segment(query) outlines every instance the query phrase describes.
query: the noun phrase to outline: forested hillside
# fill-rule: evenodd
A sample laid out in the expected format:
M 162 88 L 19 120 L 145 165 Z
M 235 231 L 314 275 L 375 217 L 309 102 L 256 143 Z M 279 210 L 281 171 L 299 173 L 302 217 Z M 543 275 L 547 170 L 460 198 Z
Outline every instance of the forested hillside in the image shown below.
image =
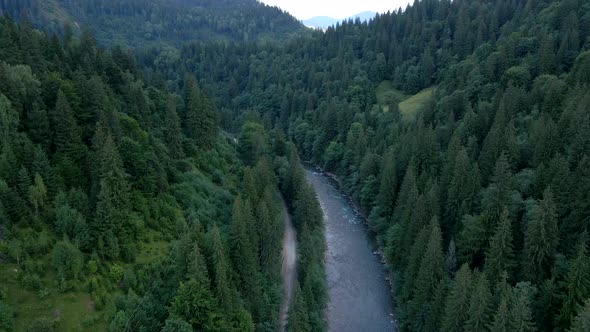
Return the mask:
M 447 1 L 419 0 L 404 11 L 379 16 L 369 23 L 351 22 L 281 45 L 207 44 L 199 43 L 183 47 L 180 61 L 157 62 L 158 51 L 146 51 L 139 62 L 149 67 L 145 77 L 154 83 L 175 86 L 178 77 L 173 74 L 184 68 L 193 68 L 223 109 L 222 122 L 230 129 L 244 119 L 258 119 L 267 126 L 282 129 L 298 146 L 301 156 L 336 174 L 367 215 L 369 227 L 385 250 L 396 293 L 402 331 L 587 331 L 590 290 L 590 261 L 588 257 L 590 167 L 590 98 L 590 2 L 577 0 L 549 1 L 500 0 L 492 1 Z
M 305 279 L 300 288 L 319 304 L 295 305 L 293 316 L 317 318 L 309 324 L 322 329 L 323 287 L 322 253 L 315 244 L 323 244 L 319 206 L 299 175 L 297 155 L 293 146 L 256 124 L 246 124 L 236 147 L 233 139 L 218 131 L 217 109 L 190 73 L 183 77 L 181 88 L 170 91 L 146 84 L 133 56 L 116 48 L 111 51 L 100 50 L 89 33 L 80 37 L 47 35 L 2 17 L 0 29 L 0 331 L 277 331 L 279 324 L 279 309 L 282 297 L 280 282 L 280 255 L 283 226 L 279 186 L 291 204 L 303 247 L 314 246 L 315 257 L 307 254 Z
M 291 15 L 274 7 L 267 6 L 255 0 L 106 0 L 5 0 L 0 3 L 0 15 L 5 14 L 19 20 L 28 20 L 36 27 L 58 33 L 77 33 L 89 30 L 94 34 L 100 45 L 114 46 L 119 45 L 125 48 L 144 48 L 150 46 L 178 46 L 184 43 L 199 41 L 245 41 L 276 40 L 300 33 L 306 33 L 303 25 Z

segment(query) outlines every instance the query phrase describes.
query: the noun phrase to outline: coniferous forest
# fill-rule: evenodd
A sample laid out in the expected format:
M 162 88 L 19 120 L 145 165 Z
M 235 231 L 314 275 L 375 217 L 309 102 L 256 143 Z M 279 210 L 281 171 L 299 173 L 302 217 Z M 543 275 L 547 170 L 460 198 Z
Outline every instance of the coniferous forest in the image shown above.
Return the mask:
M 490 332 L 503 331 L 590 331 L 590 0 L 418 0 L 403 9 L 379 15 L 367 22 L 349 20 L 323 31 L 306 29 L 287 13 L 252 0 L 220 1 L 157 0 L 151 1 L 0 0 L 0 150 L 0 331 L 275 331 L 280 330 L 283 200 L 297 229 L 297 284 L 288 315 L 287 331 L 323 331 L 329 328 L 325 319 L 329 300 L 324 263 L 326 246 L 322 209 L 300 163 L 303 159 L 334 175 L 366 217 L 368 231 L 382 250 L 391 285 L 398 331 Z

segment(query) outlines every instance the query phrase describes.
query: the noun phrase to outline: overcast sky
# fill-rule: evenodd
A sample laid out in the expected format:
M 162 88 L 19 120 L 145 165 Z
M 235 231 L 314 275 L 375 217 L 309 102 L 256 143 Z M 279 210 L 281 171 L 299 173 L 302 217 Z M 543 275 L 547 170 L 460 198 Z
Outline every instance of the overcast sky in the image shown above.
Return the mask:
M 259 0 L 264 3 L 282 8 L 301 20 L 308 19 L 315 16 L 329 16 L 335 18 L 346 18 L 361 12 L 366 11 L 385 12 L 396 9 L 400 7 L 404 8 L 412 0 Z

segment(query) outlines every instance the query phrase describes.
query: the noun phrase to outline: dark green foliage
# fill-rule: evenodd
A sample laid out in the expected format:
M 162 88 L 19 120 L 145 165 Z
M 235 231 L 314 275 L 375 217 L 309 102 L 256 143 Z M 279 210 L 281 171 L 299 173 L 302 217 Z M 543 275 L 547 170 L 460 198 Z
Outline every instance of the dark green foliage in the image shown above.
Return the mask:
M 168 147 L 171 157 L 178 159 L 184 157 L 184 153 L 182 145 L 183 144 L 183 140 L 179 117 L 176 111 L 176 106 L 174 97 L 169 96 L 167 102 L 165 120 L 164 134 L 166 143 Z
M 77 279 L 82 271 L 83 265 L 83 259 L 82 254 L 66 237 L 66 240 L 57 243 L 52 253 L 53 261 L 53 265 L 57 272 L 58 278 L 65 280 Z
M 215 299 L 205 285 L 195 279 L 191 279 L 186 283 L 181 283 L 176 296 L 172 302 L 170 310 L 172 316 L 179 318 L 189 323 L 193 329 L 198 331 L 202 330 L 211 331 L 223 331 L 225 324 L 221 313 L 218 307 Z
M 471 317 L 470 316 L 471 307 L 470 300 L 470 295 L 473 291 L 473 278 L 472 273 L 468 265 L 464 264 L 457 273 L 454 281 L 450 288 L 445 307 L 446 309 L 442 326 L 442 331 L 450 332 L 454 331 L 458 332 L 463 331 L 472 331 L 463 328 Z
M 192 41 L 205 40 L 220 40 L 253 41 L 260 39 L 279 38 L 298 32 L 304 32 L 303 26 L 295 18 L 275 7 L 271 7 L 251 0 L 228 1 L 201 0 L 197 2 L 182 0 L 178 1 L 160 0 L 148 3 L 136 0 L 122 3 L 115 1 L 93 3 L 77 0 L 71 1 L 61 0 L 48 4 L 38 0 L 16 1 L 11 0 L 1 3 L 0 13 L 6 13 L 15 18 L 21 18 L 25 9 L 34 21 L 35 25 L 44 25 L 53 31 L 62 31 L 65 23 L 69 24 L 69 35 L 73 32 L 84 32 L 84 27 L 89 28 L 97 33 L 97 38 L 101 44 L 141 47 L 147 44 L 172 46 Z M 133 63 L 133 59 L 120 49 L 113 57 L 124 69 Z
M 524 250 L 526 254 L 526 258 L 527 274 L 535 280 L 542 280 L 548 274 L 553 262 L 552 261 L 557 249 L 559 238 L 559 231 L 557 221 L 557 213 L 556 208 L 551 190 L 549 188 L 543 193 L 543 198 L 539 203 L 532 206 L 530 211 L 528 211 L 529 215 L 527 228 L 525 236 Z
M 465 331 L 482 332 L 488 331 L 487 326 L 488 322 L 491 320 L 492 296 L 489 283 L 485 274 L 475 272 L 473 280 L 473 288 L 471 293 L 471 297 L 469 301 L 469 308 L 467 312 L 467 320 L 466 320 L 463 328 Z
M 590 328 L 590 301 L 586 301 L 586 302 L 583 308 L 579 313 L 574 320 L 574 321 L 570 330 L 572 332 L 579 332 L 588 331 Z
M 505 271 L 510 276 L 515 264 L 514 258 L 512 228 L 510 217 L 506 209 L 502 214 L 496 228 L 493 236 L 491 237 L 489 250 L 486 256 L 486 262 L 484 271 L 489 279 L 494 283 L 498 282 Z
M 89 33 L 76 38 L 65 33 L 64 39 L 44 34 L 0 17 L 0 52 L 7 55 L 0 64 L 0 249 L 4 261 L 0 274 L 9 286 L 19 290 L 18 300 L 0 298 L 0 330 L 12 331 L 12 327 L 43 331 L 67 329 L 73 325 L 99 331 L 102 325 L 116 331 L 132 328 L 143 331 L 186 330 L 251 331 L 257 329 L 277 330 L 280 301 L 279 273 L 282 230 L 276 180 L 271 162 L 252 160 L 253 198 L 244 202 L 240 220 L 244 220 L 246 246 L 246 260 L 234 258 L 231 218 L 231 202 L 242 189 L 239 179 L 245 168 L 234 147 L 218 134 L 215 109 L 211 100 L 196 86 L 195 102 L 188 107 L 174 93 L 143 82 L 133 56 L 117 48 L 111 51 L 98 49 Z M 31 322 L 26 312 L 42 301 L 58 302 L 57 297 L 87 301 L 88 293 L 96 310 L 85 320 L 68 311 L 55 319 L 40 318 Z M 189 141 L 183 134 L 180 120 L 191 109 L 194 122 Z
M 4 302 L 4 298 L 0 298 L 0 331 L 5 332 L 9 332 L 13 331 L 14 327 L 13 316 L 13 311 L 11 307 L 7 304 Z
M 556 319 L 562 326 L 569 327 L 579 309 L 590 295 L 590 268 L 587 254 L 586 239 L 584 235 L 581 242 L 578 247 L 577 253 L 570 263 L 569 271 L 561 285 L 562 291 L 562 305 Z

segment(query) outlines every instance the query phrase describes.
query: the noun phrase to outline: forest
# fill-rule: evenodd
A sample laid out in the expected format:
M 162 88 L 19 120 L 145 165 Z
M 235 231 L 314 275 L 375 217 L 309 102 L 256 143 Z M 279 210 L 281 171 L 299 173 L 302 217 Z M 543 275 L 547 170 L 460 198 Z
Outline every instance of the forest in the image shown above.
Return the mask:
M 278 135 L 254 123 L 245 123 L 237 147 L 228 135 L 219 131 L 214 103 L 206 96 L 193 75 L 187 73 L 181 90 L 169 91 L 145 84 L 133 55 L 116 48 L 109 52 L 98 47 L 91 34 L 57 38 L 4 18 L 0 20 L 0 127 L 2 147 L 0 158 L 0 331 L 67 331 L 71 330 L 148 331 L 277 331 L 281 293 L 279 274 L 282 227 L 280 188 L 292 209 L 303 247 L 323 242 L 320 209 L 303 180 L 295 148 Z M 293 305 L 296 315 L 321 327 L 322 284 L 321 250 L 305 256 L 300 286 L 310 304 Z
M 292 37 L 264 40 L 241 38 L 250 28 L 236 23 L 227 37 L 178 43 L 175 39 L 140 46 L 129 38 L 114 46 L 100 39 L 110 30 L 92 22 L 92 31 L 76 32 L 49 24 L 46 31 L 31 28 L 44 10 L 31 1 L 31 20 L 2 19 L 0 33 L 0 250 L 0 331 L 95 330 L 124 331 L 277 331 L 280 300 L 281 196 L 286 200 L 298 231 L 298 284 L 287 331 L 326 331 L 324 313 L 328 300 L 325 277 L 322 211 L 299 163 L 304 159 L 335 175 L 366 216 L 369 231 L 382 249 L 392 282 L 400 331 L 590 331 L 590 95 L 590 2 L 583 0 L 418 0 L 404 9 L 379 15 L 369 22 L 348 21 L 324 31 L 293 32 Z M 116 15 L 134 15 L 133 6 L 111 8 L 91 8 L 97 21 Z M 2 2 L 2 12 L 14 14 L 11 0 Z M 91 316 L 75 310 L 92 304 Z M 64 303 L 71 311 L 47 311 Z M 140 36 L 144 27 L 138 25 L 128 33 Z
M 168 52 L 174 52 L 175 48 L 185 43 L 196 41 L 247 41 L 278 40 L 293 35 L 307 33 L 302 25 L 291 15 L 275 7 L 271 7 L 254 0 L 106 0 L 3 0 L 0 4 L 0 16 L 7 15 L 19 20 L 29 20 L 33 26 L 48 32 L 60 34 L 77 33 L 91 31 L 102 46 L 145 47 L 168 46 Z

